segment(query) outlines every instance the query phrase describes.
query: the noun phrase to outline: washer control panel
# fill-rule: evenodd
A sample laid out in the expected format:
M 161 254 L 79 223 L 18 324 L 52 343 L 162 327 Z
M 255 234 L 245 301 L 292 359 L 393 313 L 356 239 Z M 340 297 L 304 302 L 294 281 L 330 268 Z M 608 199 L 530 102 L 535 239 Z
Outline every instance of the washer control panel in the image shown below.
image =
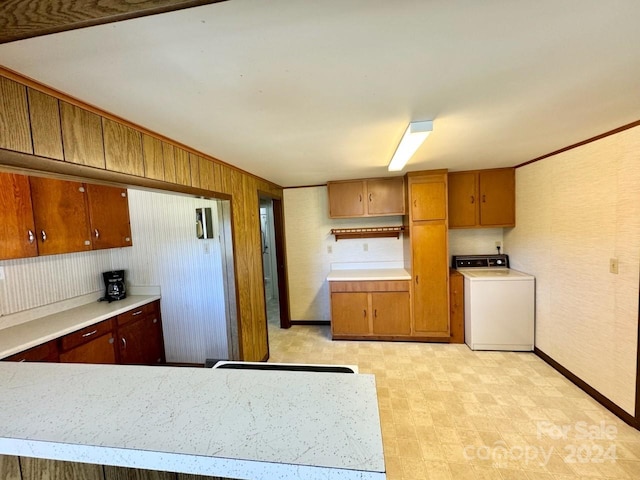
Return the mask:
M 509 262 L 508 255 L 501 254 L 503 255 L 460 255 L 452 256 L 452 262 L 451 266 L 456 269 L 461 268 L 509 268 Z

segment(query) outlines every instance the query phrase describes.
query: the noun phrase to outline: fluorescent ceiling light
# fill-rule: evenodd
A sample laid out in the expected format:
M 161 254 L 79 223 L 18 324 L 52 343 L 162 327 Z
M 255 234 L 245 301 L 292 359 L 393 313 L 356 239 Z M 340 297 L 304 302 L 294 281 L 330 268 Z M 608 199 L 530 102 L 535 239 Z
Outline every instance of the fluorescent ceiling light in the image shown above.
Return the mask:
M 433 129 L 433 121 L 416 121 L 409 124 L 390 162 L 388 166 L 388 171 L 401 171 L 418 148 L 424 141 Z

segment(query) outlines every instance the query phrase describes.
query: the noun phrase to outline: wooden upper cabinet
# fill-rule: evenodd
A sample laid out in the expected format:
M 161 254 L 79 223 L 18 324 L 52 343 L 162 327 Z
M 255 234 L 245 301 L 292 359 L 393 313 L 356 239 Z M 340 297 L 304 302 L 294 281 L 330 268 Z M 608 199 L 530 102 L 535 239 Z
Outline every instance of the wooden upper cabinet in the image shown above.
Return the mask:
M 449 228 L 510 227 L 515 226 L 515 170 L 511 168 L 449 173 Z
M 142 141 L 140 132 L 118 122 L 103 117 L 102 122 L 104 134 L 104 146 L 106 166 L 107 170 L 119 172 L 137 176 L 144 177 L 144 162 L 142 150 Z
M 59 102 L 60 110 L 64 156 L 65 161 L 94 167 L 104 169 L 105 163 L 101 117 L 93 113 L 62 101 Z
M 32 257 L 37 255 L 37 243 L 35 239 L 35 230 L 29 181 L 27 176 L 5 173 L 0 173 L 0 211 L 0 260 L 19 258 Z
M 26 87 L 4 77 L 0 77 L 0 148 L 31 154 L 33 153 L 28 108 Z
M 478 213 L 477 176 L 474 172 L 449 173 L 448 195 L 449 209 L 449 227 L 472 227 L 478 224 Z
M 214 162 L 204 158 L 199 157 L 200 166 L 199 170 L 200 174 L 200 188 L 212 191 L 215 190 L 215 181 Z
M 328 187 L 329 207 L 329 217 L 333 218 L 348 217 L 357 217 L 365 215 L 365 184 L 363 180 L 358 181 L 338 182 L 329 182 L 327 186 Z
M 29 110 L 32 131 L 34 154 L 39 156 L 46 157 L 58 160 L 64 160 L 60 112 L 58 100 L 50 95 L 28 88 Z
M 93 249 L 100 249 L 132 246 L 127 190 L 123 188 L 90 184 L 86 184 L 86 190 Z
M 85 187 L 83 183 L 36 177 L 29 177 L 39 255 L 44 255 L 66 253 L 91 250 L 91 237 L 89 231 L 89 221 L 87 212 Z
M 403 215 L 405 212 L 405 202 L 404 177 L 394 177 L 392 178 L 371 179 L 366 181 L 367 195 L 367 208 L 369 216 L 378 215 Z
M 480 224 L 483 226 L 506 227 L 515 226 L 515 169 L 510 168 L 506 169 L 479 171 L 480 209 Z
M 165 172 L 163 146 L 163 142 L 155 137 L 152 137 L 146 134 L 142 134 L 142 140 L 144 163 L 144 169 L 146 178 L 164 181 L 165 179 Z
M 189 153 L 181 148 L 175 147 L 174 150 L 175 172 L 175 183 L 182 185 L 188 186 L 192 186 L 192 177 L 190 163 Z
M 329 212 L 329 218 L 345 218 L 396 215 L 403 215 L 405 211 L 404 178 L 400 177 L 387 178 L 328 182 Z
M 447 219 L 446 199 L 446 185 L 444 180 L 439 176 L 429 180 L 421 181 L 411 184 L 411 203 L 410 207 L 411 211 L 411 221 L 418 221 L 443 220 Z
M 200 167 L 200 162 L 201 158 L 197 155 L 192 153 L 189 153 L 190 174 L 191 178 L 191 185 L 197 188 L 201 188 Z

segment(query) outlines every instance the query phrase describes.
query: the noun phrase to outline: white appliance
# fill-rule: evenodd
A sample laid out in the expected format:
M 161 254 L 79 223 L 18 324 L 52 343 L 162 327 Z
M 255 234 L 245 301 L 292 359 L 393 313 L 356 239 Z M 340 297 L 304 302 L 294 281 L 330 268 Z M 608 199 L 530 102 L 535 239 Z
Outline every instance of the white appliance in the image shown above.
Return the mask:
M 465 343 L 473 350 L 533 351 L 534 345 L 535 277 L 529 274 L 510 269 L 507 255 L 474 255 L 472 256 L 454 256 L 452 264 L 464 277 L 465 321 Z

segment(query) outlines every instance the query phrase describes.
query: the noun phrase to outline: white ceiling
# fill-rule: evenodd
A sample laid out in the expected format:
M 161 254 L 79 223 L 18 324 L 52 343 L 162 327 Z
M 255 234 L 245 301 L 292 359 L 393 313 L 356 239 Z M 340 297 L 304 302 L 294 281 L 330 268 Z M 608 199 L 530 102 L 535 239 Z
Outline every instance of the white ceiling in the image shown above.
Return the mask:
M 336 179 L 386 176 L 386 167 L 409 121 L 434 119 L 434 131 L 412 159 L 405 170 L 447 168 L 451 170 L 511 166 L 640 119 L 640 1 L 564 0 L 431 0 L 232 0 L 222 3 L 0 45 L 0 64 L 283 186 L 313 185 Z

